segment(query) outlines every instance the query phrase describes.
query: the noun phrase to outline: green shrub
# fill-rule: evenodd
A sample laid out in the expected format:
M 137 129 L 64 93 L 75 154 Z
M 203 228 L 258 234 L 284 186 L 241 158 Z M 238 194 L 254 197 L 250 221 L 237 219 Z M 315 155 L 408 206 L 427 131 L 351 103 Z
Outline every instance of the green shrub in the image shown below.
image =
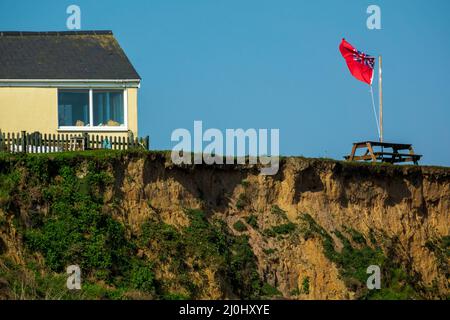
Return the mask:
M 240 220 L 236 221 L 233 225 L 233 227 L 236 231 L 240 232 L 244 232 L 248 230 L 246 225 Z
M 244 179 L 244 180 L 241 181 L 241 185 L 245 188 L 249 187 L 250 184 L 249 181 Z
M 44 255 L 47 266 L 53 271 L 62 272 L 67 265 L 74 264 L 79 264 L 83 271 L 89 274 L 94 274 L 103 280 L 111 282 L 114 275 L 123 274 L 129 267 L 129 260 L 133 245 L 126 240 L 124 226 L 102 211 L 103 200 L 96 195 L 95 189 L 103 186 L 106 182 L 106 176 L 101 173 L 89 173 L 86 177 L 81 179 L 76 177 L 75 169 L 65 166 L 60 169 L 61 182 L 53 184 L 43 192 L 50 205 L 50 213 L 48 217 L 43 218 L 41 228 L 27 229 L 24 236 L 25 242 L 30 250 L 40 252 Z
M 245 194 L 243 193 L 241 193 L 238 198 L 236 204 L 236 208 L 240 210 L 241 210 L 247 205 L 248 201 L 248 200 Z
M 377 240 L 375 235 L 375 231 L 372 229 L 370 229 L 369 232 L 369 240 L 371 245 L 375 245 L 377 244 Z
M 0 207 L 7 209 L 8 206 L 12 199 L 12 195 L 15 193 L 21 177 L 20 173 L 18 171 L 14 171 L 10 173 L 2 174 L 0 172 Z
M 425 242 L 425 246 L 429 251 L 433 252 L 436 257 L 438 266 L 441 271 L 445 274 L 447 278 L 450 278 L 450 270 L 448 267 L 448 259 L 450 256 L 450 236 L 445 236 L 439 239 L 431 239 Z
M 267 283 L 264 283 L 261 289 L 262 296 L 272 297 L 273 296 L 282 296 L 281 292 L 276 288 Z
M 302 293 L 307 294 L 309 294 L 310 286 L 310 281 L 309 277 L 304 277 L 302 283 Z
M 245 219 L 248 225 L 249 225 L 256 230 L 259 229 L 257 218 L 256 216 L 252 214 L 252 215 L 249 216 Z
M 275 250 L 271 248 L 267 249 L 263 249 L 264 254 L 269 255 L 273 254 L 274 252 L 275 254 Z
M 290 293 L 290 296 L 297 296 L 301 294 L 300 290 L 297 288 L 293 289 Z
M 279 206 L 275 205 L 274 204 L 271 208 L 271 213 L 283 219 L 286 219 L 287 221 L 287 216 L 285 211 L 280 208 Z
M 367 244 L 366 240 L 363 234 L 352 228 L 345 228 L 346 232 L 350 235 L 352 239 L 356 244 L 360 244 L 363 245 Z
M 289 221 L 289 223 L 278 225 L 268 229 L 264 230 L 264 234 L 269 237 L 274 237 L 278 235 L 285 235 L 291 233 L 296 230 L 297 225 Z
M 149 293 L 153 293 L 155 289 L 154 282 L 154 274 L 152 268 L 141 263 L 136 263 L 132 268 L 130 276 L 130 283 L 134 289 L 141 290 Z

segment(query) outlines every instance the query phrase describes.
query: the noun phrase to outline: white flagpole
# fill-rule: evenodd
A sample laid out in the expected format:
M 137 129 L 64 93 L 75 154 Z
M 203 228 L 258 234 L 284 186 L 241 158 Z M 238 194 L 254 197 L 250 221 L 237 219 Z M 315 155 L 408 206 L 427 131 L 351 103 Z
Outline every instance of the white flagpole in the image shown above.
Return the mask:
M 380 142 L 383 142 L 383 106 L 382 87 L 382 57 L 380 54 L 379 59 L 379 116 L 380 126 Z
M 370 85 L 370 89 L 372 105 L 377 127 L 378 136 L 380 139 L 380 130 L 378 118 L 376 111 L 376 109 L 374 99 L 373 89 L 372 85 Z

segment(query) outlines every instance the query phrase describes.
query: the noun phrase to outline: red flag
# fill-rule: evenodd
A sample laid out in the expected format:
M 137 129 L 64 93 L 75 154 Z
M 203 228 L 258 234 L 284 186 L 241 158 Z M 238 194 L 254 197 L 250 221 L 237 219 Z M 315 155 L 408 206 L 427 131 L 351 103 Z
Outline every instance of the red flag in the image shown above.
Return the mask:
M 343 38 L 339 48 L 342 55 L 346 61 L 348 67 L 352 75 L 359 80 L 366 83 L 370 85 L 372 84 L 374 69 L 375 58 L 365 54 L 365 53 L 359 51 L 344 39 Z

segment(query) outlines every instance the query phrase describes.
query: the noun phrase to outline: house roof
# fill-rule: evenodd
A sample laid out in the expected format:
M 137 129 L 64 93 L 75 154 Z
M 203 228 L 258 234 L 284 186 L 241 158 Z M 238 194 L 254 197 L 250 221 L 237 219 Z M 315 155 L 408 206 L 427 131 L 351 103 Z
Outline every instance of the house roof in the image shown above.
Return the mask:
M 54 32 L 0 32 L 0 79 L 13 79 L 18 80 L 41 79 L 53 79 L 114 80 L 136 80 L 140 78 L 111 31 L 76 31 Z

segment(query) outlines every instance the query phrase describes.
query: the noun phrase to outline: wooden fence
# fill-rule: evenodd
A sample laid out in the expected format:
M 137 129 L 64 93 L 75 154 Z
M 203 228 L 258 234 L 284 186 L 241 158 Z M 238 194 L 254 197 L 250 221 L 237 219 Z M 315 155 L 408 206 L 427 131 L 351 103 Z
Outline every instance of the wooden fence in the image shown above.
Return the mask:
M 120 137 L 85 133 L 71 134 L 41 134 L 37 132 L 29 133 L 23 131 L 19 133 L 2 133 L 0 130 L 0 151 L 15 153 L 19 152 L 30 153 L 48 153 L 70 151 L 90 150 L 101 149 L 123 150 L 134 149 L 140 149 L 149 150 L 149 137 L 140 138 L 130 135 L 126 137 Z

